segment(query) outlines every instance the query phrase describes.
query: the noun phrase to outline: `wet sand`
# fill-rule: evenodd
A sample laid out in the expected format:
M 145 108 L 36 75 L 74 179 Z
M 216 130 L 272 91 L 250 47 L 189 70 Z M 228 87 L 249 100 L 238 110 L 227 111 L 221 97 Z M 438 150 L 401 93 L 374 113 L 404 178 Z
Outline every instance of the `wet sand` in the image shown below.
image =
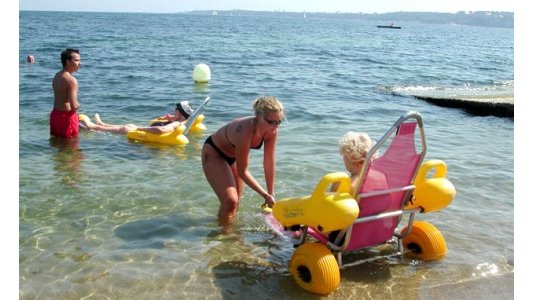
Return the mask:
M 508 299 L 514 299 L 514 272 L 505 274 L 482 277 L 452 284 L 447 284 L 425 288 L 421 288 L 418 292 L 419 299 L 493 299 L 497 300 Z

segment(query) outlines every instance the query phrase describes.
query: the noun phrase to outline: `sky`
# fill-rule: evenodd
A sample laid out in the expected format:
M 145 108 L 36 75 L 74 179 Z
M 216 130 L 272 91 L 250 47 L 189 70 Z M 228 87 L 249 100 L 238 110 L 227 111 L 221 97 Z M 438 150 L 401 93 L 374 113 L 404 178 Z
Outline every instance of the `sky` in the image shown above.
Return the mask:
M 498 11 L 515 12 L 515 3 L 522 2 L 518 0 L 384 0 L 267 0 L 261 1 L 255 0 L 122 0 L 19 0 L 19 10 L 77 11 L 110 12 L 139 12 L 170 13 L 197 10 L 227 10 L 238 9 L 264 11 L 323 12 L 348 12 L 379 13 L 405 11 L 446 12 L 471 11 Z

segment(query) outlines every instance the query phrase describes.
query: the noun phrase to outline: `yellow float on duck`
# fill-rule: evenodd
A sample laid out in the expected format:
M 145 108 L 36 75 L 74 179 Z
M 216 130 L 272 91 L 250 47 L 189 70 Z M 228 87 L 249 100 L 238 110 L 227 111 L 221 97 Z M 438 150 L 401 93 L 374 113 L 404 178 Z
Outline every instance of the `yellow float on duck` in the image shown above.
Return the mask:
M 350 195 L 351 181 L 349 176 L 343 172 L 330 173 L 322 177 L 311 195 L 305 197 L 295 198 L 288 198 L 277 201 L 272 208 L 272 212 L 276 220 L 285 227 L 289 227 L 295 225 L 305 225 L 313 227 L 322 233 L 343 229 L 349 226 L 355 221 L 359 214 L 359 208 L 355 199 Z M 327 190 L 334 182 L 339 182 L 339 186 L 336 192 L 328 192 Z

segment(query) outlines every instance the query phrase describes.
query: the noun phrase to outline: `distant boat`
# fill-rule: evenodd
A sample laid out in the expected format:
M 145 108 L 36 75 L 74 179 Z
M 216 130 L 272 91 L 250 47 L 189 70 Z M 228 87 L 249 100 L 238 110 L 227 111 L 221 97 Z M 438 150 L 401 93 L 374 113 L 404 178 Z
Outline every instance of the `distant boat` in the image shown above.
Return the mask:
M 378 28 L 382 28 L 397 29 L 401 29 L 401 26 L 395 26 L 394 23 L 392 23 L 388 25 L 377 25 Z
M 218 12 L 217 11 L 213 11 L 212 15 L 218 15 Z

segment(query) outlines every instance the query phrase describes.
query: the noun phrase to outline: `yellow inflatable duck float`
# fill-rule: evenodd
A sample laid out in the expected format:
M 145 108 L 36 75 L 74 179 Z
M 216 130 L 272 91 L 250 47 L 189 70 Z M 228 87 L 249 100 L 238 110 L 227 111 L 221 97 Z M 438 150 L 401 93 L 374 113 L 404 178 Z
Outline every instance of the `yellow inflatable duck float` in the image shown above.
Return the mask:
M 288 227 L 295 225 L 307 225 L 323 233 L 346 228 L 351 225 L 355 221 L 359 214 L 359 208 L 357 202 L 350 194 L 350 178 L 346 173 L 340 172 L 337 172 L 324 175 L 315 188 L 312 194 L 304 197 L 288 198 L 277 201 L 272 208 L 273 217 L 283 226 Z M 327 190 L 334 182 L 339 182 L 339 186 L 336 192 L 328 192 Z

